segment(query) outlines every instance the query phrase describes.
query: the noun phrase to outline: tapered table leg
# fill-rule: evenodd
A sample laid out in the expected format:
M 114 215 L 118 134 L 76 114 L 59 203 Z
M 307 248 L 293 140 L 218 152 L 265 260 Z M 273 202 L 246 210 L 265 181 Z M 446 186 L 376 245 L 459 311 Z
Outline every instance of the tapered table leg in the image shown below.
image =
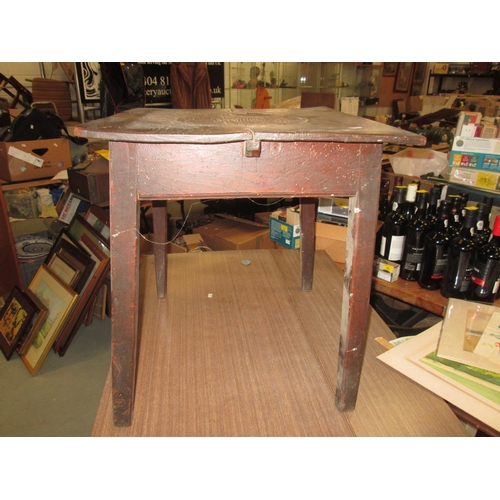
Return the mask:
M 301 273 L 301 291 L 308 291 L 312 290 L 314 261 L 315 241 L 316 198 L 302 198 L 300 202 L 300 220 L 301 230 L 300 251 Z
M 159 200 L 152 203 L 154 240 L 154 254 L 157 294 L 158 298 L 164 298 L 166 294 L 166 258 L 167 250 L 166 246 L 167 236 L 167 202 L 163 200 Z
M 361 157 L 370 159 L 367 163 L 372 162 L 373 168 L 366 169 L 366 177 L 361 180 L 356 195 L 349 199 L 349 205 L 348 226 L 341 321 L 339 353 L 337 375 L 336 406 L 341 411 L 351 411 L 355 408 L 359 386 L 368 330 L 369 304 L 374 255 L 377 212 L 374 208 L 373 200 L 378 199 L 380 178 L 380 169 L 375 168 L 380 164 L 380 157 L 374 149 L 374 145 L 366 145 L 361 147 Z
M 136 165 L 134 164 L 133 145 L 125 143 L 111 143 L 110 147 L 112 167 L 110 171 L 110 194 L 111 256 L 112 310 L 111 318 L 112 328 L 112 349 L 113 417 L 115 426 L 129 426 L 131 422 L 135 388 L 138 311 L 139 255 L 139 203 L 136 184 Z

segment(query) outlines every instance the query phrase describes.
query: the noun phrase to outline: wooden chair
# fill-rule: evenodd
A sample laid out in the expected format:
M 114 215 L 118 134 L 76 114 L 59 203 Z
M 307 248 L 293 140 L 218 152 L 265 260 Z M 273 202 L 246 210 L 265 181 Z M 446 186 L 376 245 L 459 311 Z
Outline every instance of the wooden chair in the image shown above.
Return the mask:
M 69 86 L 69 82 L 45 78 L 32 78 L 32 89 L 33 101 L 32 106 L 47 109 L 49 109 L 54 112 L 65 122 L 72 120 L 72 100 Z

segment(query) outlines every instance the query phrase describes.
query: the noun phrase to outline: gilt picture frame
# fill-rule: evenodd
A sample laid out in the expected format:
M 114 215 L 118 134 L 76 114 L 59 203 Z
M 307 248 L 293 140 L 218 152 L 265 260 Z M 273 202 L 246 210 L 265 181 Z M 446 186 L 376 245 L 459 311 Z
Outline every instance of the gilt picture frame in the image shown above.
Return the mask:
M 414 63 L 400 62 L 398 65 L 394 85 L 394 92 L 407 93 L 409 92 L 412 78 L 413 67 Z
M 384 63 L 383 64 L 383 76 L 395 76 L 397 71 L 398 66 L 398 62 L 386 62 Z
M 33 377 L 37 374 L 59 334 L 79 295 L 49 269 L 47 265 L 41 263 L 41 265 L 31 282 L 29 288 L 47 308 L 49 312 L 46 318 L 32 344 L 25 355 L 21 355 L 22 360 Z

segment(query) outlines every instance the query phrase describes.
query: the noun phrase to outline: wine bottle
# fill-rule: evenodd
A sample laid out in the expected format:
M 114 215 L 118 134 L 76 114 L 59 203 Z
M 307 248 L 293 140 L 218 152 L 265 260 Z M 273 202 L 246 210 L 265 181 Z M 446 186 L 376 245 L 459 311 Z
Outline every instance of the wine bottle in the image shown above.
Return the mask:
M 379 208 L 378 221 L 384 221 L 386 217 L 390 211 L 390 204 L 389 195 L 390 179 L 382 179 L 380 187 L 379 204 Z
M 485 244 L 489 241 L 491 234 L 491 230 L 489 226 L 489 222 L 490 212 L 491 208 L 485 203 L 477 203 L 478 211 L 478 219 L 476 225 L 476 229 L 474 237 L 478 248 L 482 247 Z
M 429 196 L 429 192 L 425 190 L 418 190 L 416 197 L 416 209 L 415 214 L 412 219 L 408 224 L 407 233 L 405 241 L 405 245 L 400 272 L 400 277 L 407 281 L 416 281 L 418 277 L 423 259 L 424 245 L 425 237 L 429 229 L 429 224 L 427 220 L 427 208 Z
M 457 235 L 459 235 L 462 228 L 462 221 L 461 196 L 452 194 L 447 196 L 451 203 L 451 207 L 449 217 L 448 232 L 452 241 Z
M 391 209 L 384 222 L 381 233 L 380 251 L 379 254 L 384 259 L 394 262 L 401 262 L 403 253 L 407 227 L 407 221 L 404 212 L 404 205 L 406 197 L 406 186 L 396 186 L 394 194 L 394 200 Z
M 416 203 L 416 193 L 418 189 L 418 183 L 412 183 L 407 186 L 407 190 L 404 210 L 407 221 L 411 221 L 415 213 Z
M 500 285 L 500 215 L 497 215 L 493 227 L 491 240 L 477 251 L 473 267 L 472 278 L 472 282 L 469 291 L 469 300 L 492 303 L 494 302 Z
M 451 298 L 466 299 L 471 282 L 472 273 L 476 250 L 476 245 L 474 239 L 474 233 L 477 220 L 478 208 L 474 206 L 468 206 L 462 228 L 459 235 L 451 240 L 449 249 L 447 265 L 444 274 L 441 287 L 441 294 L 447 298 Z
M 464 218 L 466 213 L 465 210 L 466 207 L 469 199 L 469 194 L 464 192 L 460 192 L 461 202 L 461 211 L 462 219 Z
M 440 288 L 447 262 L 450 239 L 448 231 L 449 213 L 451 202 L 448 200 L 442 200 L 438 208 L 437 220 L 435 228 L 428 232 L 424 240 L 424 246 L 422 263 L 418 279 L 418 283 L 421 288 L 429 290 L 437 290 Z
M 429 196 L 429 201 L 427 213 L 427 220 L 430 230 L 434 228 L 437 222 L 437 212 L 439 204 L 440 196 L 440 188 L 435 186 L 430 189 Z

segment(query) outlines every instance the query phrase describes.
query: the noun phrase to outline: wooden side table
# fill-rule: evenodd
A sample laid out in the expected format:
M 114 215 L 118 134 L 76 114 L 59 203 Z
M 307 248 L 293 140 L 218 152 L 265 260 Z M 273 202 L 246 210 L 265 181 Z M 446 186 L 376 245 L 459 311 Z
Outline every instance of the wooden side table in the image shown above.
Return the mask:
M 355 407 L 365 347 L 378 203 L 383 143 L 422 145 L 426 139 L 415 134 L 372 121 L 336 112 L 326 107 L 315 108 L 256 110 L 201 110 L 135 109 L 85 124 L 75 129 L 76 135 L 110 141 L 111 280 L 112 284 L 112 372 L 114 425 L 129 426 L 132 420 L 135 385 L 138 312 L 139 256 L 139 208 L 141 200 L 152 200 L 155 241 L 166 243 L 166 200 L 275 197 L 300 197 L 301 204 L 301 290 L 311 290 L 313 280 L 315 197 L 349 197 L 348 232 L 337 381 L 336 404 L 340 411 L 350 411 Z M 155 262 L 158 297 L 166 297 L 166 254 L 164 245 L 155 245 Z

